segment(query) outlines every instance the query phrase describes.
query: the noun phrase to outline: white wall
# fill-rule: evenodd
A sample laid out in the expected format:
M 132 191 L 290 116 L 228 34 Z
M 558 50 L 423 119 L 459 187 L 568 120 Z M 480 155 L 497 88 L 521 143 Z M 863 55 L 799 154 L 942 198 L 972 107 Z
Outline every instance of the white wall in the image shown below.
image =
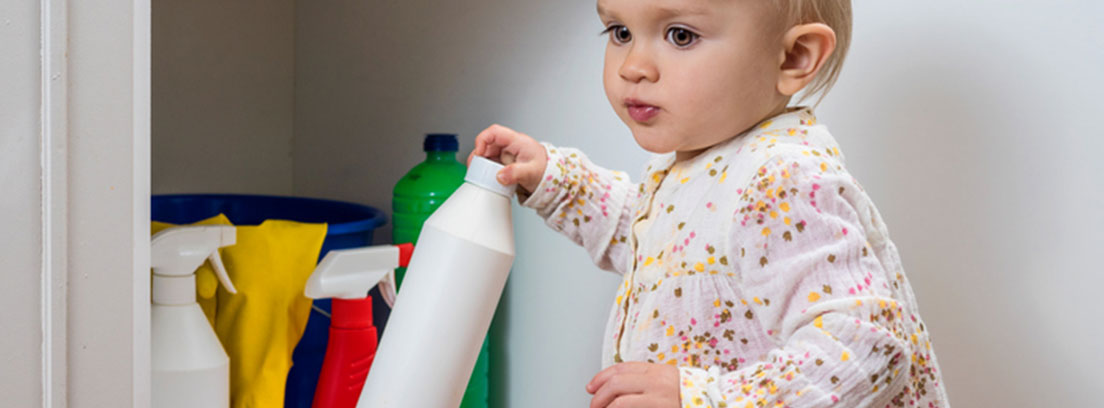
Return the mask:
M 819 111 L 845 148 L 851 170 L 861 180 L 889 223 L 933 335 L 953 403 L 963 406 L 1092 406 L 1090 390 L 1104 379 L 1094 368 L 1104 364 L 1104 354 L 1096 347 L 1104 331 L 1095 321 L 1101 307 L 1091 301 L 1104 280 L 1093 250 L 1101 244 L 1104 162 L 1094 157 L 1104 146 L 1100 129 L 1104 28 L 1095 20 L 1104 13 L 1101 3 L 1085 0 L 1023 5 L 992 0 L 969 2 L 935 0 L 919 3 L 857 2 L 854 46 L 840 83 Z M 363 202 L 388 209 L 392 183 L 421 157 L 420 140 L 424 132 L 453 131 L 462 134 L 462 150 L 469 150 L 474 133 L 497 121 L 551 142 L 582 147 L 599 163 L 637 173 L 645 157 L 606 105 L 600 86 L 602 43 L 592 1 L 344 2 L 297 2 L 296 11 L 295 193 Z M 495 400 L 505 406 L 579 406 L 589 402 L 582 386 L 598 368 L 600 334 L 617 279 L 590 266 L 583 252 L 550 232 L 528 211 L 517 212 L 518 260 L 494 337 L 507 345 L 495 353 L 498 381 L 508 386 Z
M 1099 156 L 1104 147 L 1099 119 L 1103 117 L 1104 27 L 1097 21 L 1104 13 L 1104 3 L 1088 0 L 1022 4 L 993 0 L 965 2 L 939 0 L 922 2 L 865 2 L 856 6 L 855 45 L 838 87 L 822 109 L 822 117 L 842 142 L 852 171 L 860 178 L 888 221 L 931 331 L 952 402 L 960 406 L 1094 406 L 1099 399 L 1090 393 L 1104 381 L 1099 369 L 1104 363 L 1097 288 L 1104 284 L 1098 250 L 1104 225 L 1104 163 Z
M 153 0 L 153 162 L 153 193 L 191 193 L 214 192 L 266 194 L 290 194 L 292 190 L 292 127 L 294 100 L 294 0 L 197 1 Z
M 12 401 L 30 406 L 41 406 L 41 315 L 39 291 L 42 253 L 40 176 L 40 109 L 39 7 L 37 2 L 4 2 L 0 7 L 0 53 L 0 80 L 4 91 L 0 93 L 0 191 L 6 192 L 0 202 L 0 222 L 5 232 L 0 239 L 0 261 L 4 266 L 4 284 L 0 286 L 0 318 L 6 334 L 0 337 L 0 383 L 0 401 Z

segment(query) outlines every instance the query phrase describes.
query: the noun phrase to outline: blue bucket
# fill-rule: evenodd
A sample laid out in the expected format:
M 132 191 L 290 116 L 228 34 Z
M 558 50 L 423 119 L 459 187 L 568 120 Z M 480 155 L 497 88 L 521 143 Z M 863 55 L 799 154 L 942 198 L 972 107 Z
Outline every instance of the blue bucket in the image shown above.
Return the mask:
M 225 194 L 182 194 L 178 195 L 153 195 L 151 206 L 151 218 L 155 221 L 177 224 L 190 224 L 223 213 L 236 225 L 258 225 L 266 220 L 277 219 L 311 223 L 328 223 L 327 235 L 320 251 L 319 261 L 330 249 L 346 249 L 371 245 L 374 230 L 387 222 L 386 214 L 370 206 L 338 201 L 295 197 Z M 328 339 L 330 304 L 328 300 L 315 300 L 306 329 L 292 356 L 293 364 L 287 380 L 285 396 L 285 408 L 310 408 L 323 362 Z M 373 320 L 381 336 L 390 310 L 376 288 L 370 293 L 373 298 Z

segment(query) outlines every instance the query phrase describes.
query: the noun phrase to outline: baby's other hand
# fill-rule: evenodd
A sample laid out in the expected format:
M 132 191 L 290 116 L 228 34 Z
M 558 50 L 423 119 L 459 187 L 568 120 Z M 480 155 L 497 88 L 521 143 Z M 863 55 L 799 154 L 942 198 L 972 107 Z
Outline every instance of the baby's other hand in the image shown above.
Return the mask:
M 679 383 L 680 377 L 678 369 L 672 365 L 637 362 L 626 362 L 613 365 L 598 373 L 588 384 L 586 388 L 588 392 L 594 395 L 590 408 L 678 408 L 680 404 Z
M 489 127 L 480 133 L 475 140 L 475 146 L 467 161 L 470 165 L 473 156 L 486 157 L 500 162 L 507 166 L 498 172 L 498 180 L 502 185 L 519 184 L 527 193 L 532 193 L 538 186 L 544 173 L 547 162 L 547 154 L 543 145 L 526 135 L 497 124 Z

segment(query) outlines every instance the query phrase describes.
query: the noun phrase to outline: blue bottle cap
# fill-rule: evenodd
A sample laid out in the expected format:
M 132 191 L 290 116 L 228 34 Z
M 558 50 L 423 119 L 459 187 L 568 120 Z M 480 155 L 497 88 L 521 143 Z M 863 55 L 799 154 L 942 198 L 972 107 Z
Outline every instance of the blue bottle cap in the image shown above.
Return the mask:
M 427 152 L 434 151 L 458 151 L 458 142 L 456 134 L 436 133 L 426 135 L 423 145 L 423 149 Z

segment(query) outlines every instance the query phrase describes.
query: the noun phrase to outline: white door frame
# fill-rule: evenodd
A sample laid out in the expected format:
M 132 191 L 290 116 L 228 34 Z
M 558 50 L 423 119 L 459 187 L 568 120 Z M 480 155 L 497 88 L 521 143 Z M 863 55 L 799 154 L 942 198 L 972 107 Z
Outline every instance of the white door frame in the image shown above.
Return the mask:
M 67 4 L 65 0 L 41 0 L 41 9 L 41 172 L 42 273 L 40 298 L 42 334 L 42 406 L 48 408 L 66 406 L 67 360 L 66 302 L 68 274 L 67 254 L 68 162 L 68 63 L 66 57 L 68 50 Z
M 149 407 L 150 379 L 149 231 L 150 153 L 150 0 L 40 0 L 41 32 L 41 288 L 41 406 L 48 408 L 115 406 Z

